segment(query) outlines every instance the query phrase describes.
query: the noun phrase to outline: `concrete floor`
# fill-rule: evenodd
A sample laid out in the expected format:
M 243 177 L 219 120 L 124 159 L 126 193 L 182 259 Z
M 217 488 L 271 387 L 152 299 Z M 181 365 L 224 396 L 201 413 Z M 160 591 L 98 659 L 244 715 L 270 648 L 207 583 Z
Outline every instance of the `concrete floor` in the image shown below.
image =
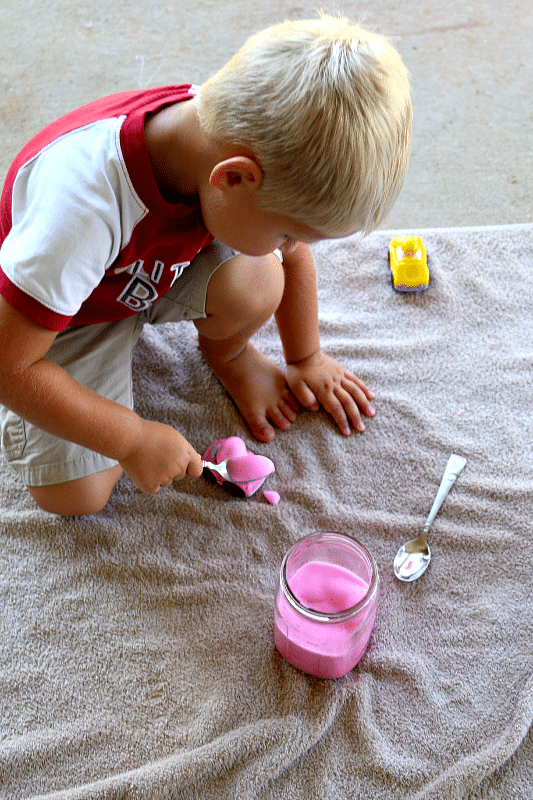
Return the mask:
M 418 228 L 533 222 L 533 61 L 530 42 L 533 38 L 533 7 L 523 0 L 451 0 L 444 6 L 440 0 L 378 0 L 365 4 L 351 0 L 321 5 L 327 10 L 339 10 L 366 26 L 393 37 L 410 71 L 415 117 L 410 171 L 402 194 L 383 228 Z M 226 0 L 113 0 L 60 0 L 51 6 L 47 0 L 4 0 L 0 33 L 0 173 L 2 179 L 15 153 L 37 129 L 61 114 L 96 97 L 116 91 L 183 81 L 202 82 L 231 56 L 249 34 L 283 18 L 314 16 L 317 6 L 302 0 Z

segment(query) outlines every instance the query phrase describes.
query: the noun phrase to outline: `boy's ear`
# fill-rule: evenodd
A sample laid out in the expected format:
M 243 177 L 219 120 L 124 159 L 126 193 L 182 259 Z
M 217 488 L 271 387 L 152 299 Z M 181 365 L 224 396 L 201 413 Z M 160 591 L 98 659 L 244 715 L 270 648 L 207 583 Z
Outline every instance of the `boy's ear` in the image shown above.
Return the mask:
M 209 183 L 214 187 L 222 190 L 239 185 L 245 185 L 249 188 L 254 189 L 259 189 L 263 182 L 263 173 L 258 163 L 252 158 L 245 156 L 236 156 L 225 160 L 216 164 L 211 173 Z

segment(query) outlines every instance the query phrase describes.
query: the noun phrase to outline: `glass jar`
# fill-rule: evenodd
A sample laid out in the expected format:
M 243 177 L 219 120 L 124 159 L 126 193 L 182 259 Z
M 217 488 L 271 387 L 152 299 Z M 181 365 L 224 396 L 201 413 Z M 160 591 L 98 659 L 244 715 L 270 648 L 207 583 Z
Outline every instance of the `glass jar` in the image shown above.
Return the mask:
M 335 532 L 309 534 L 292 546 L 285 555 L 281 565 L 275 604 L 274 635 L 276 648 L 288 662 L 302 671 L 321 678 L 338 678 L 350 671 L 360 660 L 366 649 L 374 623 L 379 590 L 379 578 L 376 562 L 367 549 L 351 536 Z

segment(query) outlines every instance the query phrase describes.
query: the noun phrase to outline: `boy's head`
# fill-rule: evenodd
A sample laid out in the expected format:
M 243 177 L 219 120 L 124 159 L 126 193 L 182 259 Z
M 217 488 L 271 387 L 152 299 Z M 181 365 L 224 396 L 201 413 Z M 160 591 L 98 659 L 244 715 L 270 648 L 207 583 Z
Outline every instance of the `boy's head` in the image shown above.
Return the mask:
M 392 206 L 402 186 L 408 163 L 412 113 L 407 72 L 397 52 L 385 38 L 368 32 L 340 17 L 322 15 L 316 20 L 285 22 L 253 36 L 225 66 L 201 87 L 199 94 L 199 121 L 206 134 L 219 143 L 242 145 L 254 153 L 264 178 L 258 197 L 261 207 L 301 219 L 328 237 L 344 236 L 359 231 L 370 232 L 382 221 Z

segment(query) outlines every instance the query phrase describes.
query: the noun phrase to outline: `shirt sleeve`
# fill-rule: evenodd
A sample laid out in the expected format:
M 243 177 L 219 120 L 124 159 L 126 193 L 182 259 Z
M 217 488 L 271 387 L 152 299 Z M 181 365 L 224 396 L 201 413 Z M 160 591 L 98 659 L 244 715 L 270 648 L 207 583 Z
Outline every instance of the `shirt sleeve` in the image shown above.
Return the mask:
M 128 208 L 140 218 L 145 212 L 140 201 L 132 203 L 130 189 L 120 156 L 119 141 L 120 119 L 98 120 L 98 122 L 63 136 L 46 147 L 18 170 L 12 193 L 12 227 L 0 249 L 1 291 L 8 302 L 37 323 L 53 330 L 62 330 L 100 282 L 120 251 L 122 232 L 121 217 L 123 193 L 130 193 Z

